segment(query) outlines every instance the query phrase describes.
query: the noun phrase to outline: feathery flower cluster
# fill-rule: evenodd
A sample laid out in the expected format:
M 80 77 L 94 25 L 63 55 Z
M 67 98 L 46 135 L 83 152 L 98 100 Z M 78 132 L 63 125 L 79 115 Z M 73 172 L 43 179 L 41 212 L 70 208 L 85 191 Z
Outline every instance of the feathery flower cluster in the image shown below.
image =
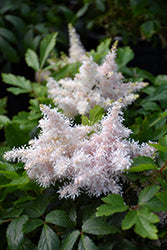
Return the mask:
M 123 75 L 119 72 L 117 72 L 116 55 L 116 47 L 117 46 L 113 45 L 112 50 L 108 52 L 104 61 L 101 66 L 94 62 L 91 56 L 86 55 L 85 51 L 82 46 L 78 36 L 72 26 L 69 26 L 70 39 L 70 43 L 69 56 L 68 61 L 71 62 L 82 61 L 82 64 L 79 70 L 79 73 L 75 75 L 74 79 L 70 78 L 60 79 L 62 80 L 57 81 L 52 78 L 48 78 L 48 82 L 47 85 L 48 89 L 49 97 L 53 99 L 54 103 L 60 107 L 64 112 L 65 116 L 73 117 L 78 114 L 86 115 L 95 105 L 100 105 L 106 109 L 112 106 L 113 101 L 115 101 L 126 96 L 130 95 L 133 102 L 136 98 L 136 95 L 132 95 L 132 93 L 138 91 L 148 85 L 145 82 L 135 83 L 130 82 L 126 83 L 123 82 Z M 130 104 L 128 102 L 126 105 Z
M 68 24 L 69 40 L 70 44 L 69 51 L 68 63 L 74 63 L 78 61 L 82 61 L 85 58 L 86 52 L 80 40 L 80 38 L 78 34 L 76 32 L 75 28 L 70 24 Z
M 136 142 L 131 142 L 128 138 L 131 131 L 122 125 L 122 114 L 121 109 L 123 104 L 120 102 L 115 102 L 115 104 L 108 112 L 107 116 L 103 118 L 99 126 L 99 130 L 89 136 L 88 135 L 93 128 L 90 126 L 77 125 L 71 126 L 70 121 L 68 118 L 58 112 L 56 108 L 52 109 L 44 105 L 40 106 L 44 115 L 39 124 L 41 132 L 38 138 L 30 141 L 29 146 L 13 150 L 5 153 L 5 158 L 8 160 L 16 160 L 24 162 L 27 173 L 31 179 L 35 179 L 38 183 L 44 187 L 48 187 L 58 181 L 62 182 L 63 186 L 59 189 L 60 197 L 71 198 L 75 199 L 75 197 L 79 195 L 82 190 L 86 191 L 89 195 L 100 196 L 101 194 L 114 193 L 119 193 L 121 189 L 118 183 L 123 170 L 130 168 L 133 158 L 139 155 L 144 156 L 152 156 L 154 149 L 147 144 L 140 145 Z
M 79 58 L 82 62 L 79 73 L 75 75 L 74 79 L 68 78 L 57 81 L 50 77 L 47 85 L 49 94 L 57 106 L 63 109 L 64 114 L 60 114 L 56 108 L 52 109 L 44 105 L 40 106 L 44 116 L 39 122 L 39 126 L 41 130 L 39 137 L 34 139 L 29 142 L 29 146 L 16 149 L 6 152 L 4 156 L 7 160 L 12 161 L 18 160 L 25 163 L 25 168 L 30 179 L 35 179 L 41 186 L 46 187 L 53 185 L 58 181 L 62 183 L 59 191 L 60 197 L 70 198 L 75 199 L 83 190 L 89 195 L 100 196 L 101 194 L 118 193 L 122 190 L 119 182 L 123 172 L 131 166 L 134 157 L 141 156 L 146 156 L 151 157 L 155 150 L 146 143 L 139 145 L 139 143 L 129 139 L 131 130 L 123 126 L 122 108 L 134 101 L 138 97 L 133 93 L 148 85 L 145 83 L 124 83 L 122 74 L 117 72 L 117 65 L 115 61 L 116 55 L 116 46 L 113 46 L 111 51 L 108 52 L 104 61 L 100 66 L 94 62 L 91 56 L 86 56 L 86 53 L 73 27 L 69 25 L 70 37 L 70 46 L 68 62 L 75 62 Z M 107 115 L 97 124 L 92 126 L 73 125 L 68 117 L 73 117 L 78 114 L 87 114 L 96 105 L 100 105 L 108 111 Z

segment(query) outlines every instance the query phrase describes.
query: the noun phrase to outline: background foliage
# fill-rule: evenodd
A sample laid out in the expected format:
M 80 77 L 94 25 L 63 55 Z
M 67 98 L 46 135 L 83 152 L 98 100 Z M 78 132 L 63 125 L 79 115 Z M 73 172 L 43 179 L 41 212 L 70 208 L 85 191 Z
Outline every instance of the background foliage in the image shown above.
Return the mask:
M 45 104 L 53 106 L 52 100 L 48 99 L 45 81 L 38 77 L 38 81 L 34 81 L 34 71 L 40 74 L 48 70 L 47 58 L 51 56 L 59 58 L 61 47 L 66 52 L 67 44 L 66 23 L 71 22 L 77 26 L 84 41 L 96 34 L 96 44 L 103 35 L 121 36 L 125 46 L 127 42 L 136 42 L 136 37 L 141 37 L 161 46 L 166 46 L 166 21 L 163 9 L 167 7 L 164 1 L 103 1 L 95 1 L 56 1 L 56 5 L 51 1 L 16 1 L 14 5 L 9 1 L 1 1 L 0 22 L 0 48 L 2 52 L 1 63 L 3 88 L 8 91 L 0 100 L 0 127 L 2 137 L 0 151 L 0 223 L 1 245 L 2 249 L 117 249 L 166 249 L 167 229 L 166 219 L 167 215 L 167 176 L 166 172 L 167 154 L 167 126 L 166 122 L 167 110 L 167 75 L 163 74 L 156 75 L 137 67 L 132 67 L 131 61 L 135 55 L 132 49 L 128 46 L 118 48 L 118 68 L 128 80 L 137 81 L 149 81 L 149 86 L 141 91 L 140 98 L 124 112 L 125 125 L 133 130 L 132 138 L 143 142 L 151 140 L 158 143 L 153 145 L 157 150 L 155 161 L 146 157 L 139 157 L 135 159 L 132 168 L 124 174 L 128 178 L 128 183 L 123 184 L 123 196 L 113 194 L 97 199 L 83 195 L 76 200 L 60 200 L 56 194 L 57 186 L 46 189 L 41 188 L 28 178 L 22 164 L 18 163 L 10 164 L 4 160 L 3 154 L 6 150 L 26 144 L 39 133 L 38 121 L 41 117 L 39 104 Z M 54 68 L 49 68 L 57 79 L 74 75 L 78 71 L 78 63 L 60 68 L 55 72 Z M 107 41 L 96 48 L 90 52 L 96 61 L 106 54 L 110 46 Z M 20 107 L 12 113 L 14 96 L 25 99 L 27 104 Z M 91 123 L 97 122 L 96 109 L 92 113 Z M 21 62 L 24 66 L 24 72 L 19 67 Z M 133 18 L 136 20 L 132 28 Z M 143 5 L 147 11 L 143 12 Z

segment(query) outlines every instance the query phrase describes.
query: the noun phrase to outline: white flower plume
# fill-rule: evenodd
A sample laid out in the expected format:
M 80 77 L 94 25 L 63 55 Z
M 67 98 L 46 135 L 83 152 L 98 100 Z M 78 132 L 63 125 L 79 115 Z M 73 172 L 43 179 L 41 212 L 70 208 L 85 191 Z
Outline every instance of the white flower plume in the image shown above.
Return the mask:
M 74 79 L 70 78 L 60 79 L 62 80 L 57 81 L 50 77 L 47 84 L 49 96 L 53 101 L 57 105 L 63 110 L 66 116 L 73 117 L 77 114 L 87 115 L 90 109 L 91 109 L 96 105 L 100 105 L 106 109 L 112 105 L 113 101 L 115 101 L 126 96 L 130 95 L 133 102 L 136 98 L 135 94 L 132 99 L 132 93 L 138 91 L 148 85 L 143 82 L 137 83 L 139 82 L 134 83 L 130 82 L 126 83 L 123 82 L 123 75 L 119 72 L 117 72 L 116 55 L 116 48 L 115 44 L 106 56 L 102 65 L 99 65 L 93 61 L 92 57 L 85 54 L 82 50 L 76 49 L 76 53 L 74 47 L 75 41 L 71 40 L 72 45 L 71 46 L 71 57 L 73 61 L 79 60 L 83 62 L 79 70 L 79 73 L 75 75 Z M 125 106 L 129 104 L 128 102 Z
M 69 51 L 68 63 L 73 63 L 78 61 L 78 59 L 81 61 L 85 58 L 86 52 L 80 40 L 80 38 L 78 34 L 76 32 L 75 28 L 70 24 L 68 24 L 69 40 L 70 44 Z
M 25 168 L 29 177 L 36 180 L 42 187 L 47 187 L 53 184 L 53 185 L 58 181 L 62 182 L 63 186 L 59 189 L 60 197 L 70 198 L 74 198 L 79 195 L 81 191 L 85 191 L 90 195 L 98 196 L 102 194 L 113 193 L 119 193 L 121 189 L 120 185 L 118 182 L 123 171 L 131 166 L 133 158 L 139 155 L 144 156 L 152 156 L 154 149 L 147 144 L 140 145 L 136 142 L 131 142 L 128 138 L 131 132 L 128 128 L 124 127 L 122 123 L 123 119 L 121 109 L 124 102 L 115 102 L 115 104 L 108 112 L 107 116 L 101 121 L 99 130 L 94 132 L 88 138 L 88 133 L 92 132 L 92 127 L 90 126 L 77 125 L 71 126 L 69 119 L 58 113 L 56 108 L 52 109 L 46 106 L 41 106 L 41 109 L 44 115 L 39 124 L 41 132 L 38 138 L 30 141 L 29 146 L 16 149 L 6 152 L 4 157 L 8 160 L 13 161 L 17 160 L 25 163 Z

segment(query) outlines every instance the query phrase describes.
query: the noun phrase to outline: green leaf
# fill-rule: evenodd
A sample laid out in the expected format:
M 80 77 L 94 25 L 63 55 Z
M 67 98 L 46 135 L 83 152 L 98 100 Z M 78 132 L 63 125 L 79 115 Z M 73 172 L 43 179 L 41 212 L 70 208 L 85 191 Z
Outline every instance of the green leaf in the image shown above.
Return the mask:
M 139 172 L 152 169 L 157 169 L 157 167 L 155 163 L 151 158 L 143 156 L 140 156 L 138 157 L 134 159 L 133 158 L 133 163 L 131 168 L 125 171 L 132 172 Z
M 51 51 L 54 47 L 56 43 L 56 39 L 57 33 L 52 33 L 54 34 L 49 34 L 46 36 L 45 37 L 41 42 L 40 45 L 40 67 L 42 70 L 43 64 L 44 66 L 45 62 L 49 55 Z
M 36 71 L 39 71 L 39 65 L 38 56 L 34 50 L 28 49 L 25 55 L 25 59 L 28 66 L 32 68 Z
M 22 216 L 12 221 L 9 225 L 6 232 L 8 245 L 10 249 L 14 250 L 18 250 L 20 246 L 24 239 L 24 236 L 22 230 L 24 223 L 28 220 L 28 216 L 24 215 L 22 215 Z
M 31 82 L 23 77 L 21 76 L 16 76 L 12 74 L 10 74 L 2 73 L 2 78 L 5 83 L 18 87 L 15 92 L 16 94 L 25 93 L 31 92 L 32 90 Z M 8 88 L 8 91 L 13 92 L 13 90 L 16 88 Z
M 119 70 L 121 69 L 119 68 L 126 66 L 128 62 L 132 60 L 134 57 L 134 53 L 132 49 L 128 46 L 126 46 L 122 48 L 118 48 L 118 56 L 116 61 L 117 61 Z
M 26 238 L 22 243 L 19 249 L 20 250 L 38 250 L 37 246 L 33 244 L 30 240 Z
M 132 210 L 128 212 L 122 222 L 122 228 L 123 230 L 127 230 L 134 226 L 134 231 L 141 236 L 141 237 L 146 238 L 146 237 L 153 240 L 157 240 L 158 238 L 157 231 L 158 233 L 158 231 L 155 225 L 152 224 L 160 222 L 158 216 L 154 214 L 147 209 L 143 208 L 144 209 L 136 210 Z
M 59 70 L 52 74 L 52 75 L 56 81 L 57 81 L 63 78 L 67 77 L 71 77 L 75 76 L 76 73 L 78 73 L 78 70 L 81 65 L 81 62 L 78 62 L 74 63 L 68 64 L 64 66 Z
M 72 221 L 71 221 L 69 217 L 64 210 L 54 210 L 52 211 L 48 214 L 47 215 L 45 221 L 49 223 L 50 223 L 63 227 L 73 227 L 74 225 Z
M 118 212 L 123 212 L 127 210 L 128 208 L 127 204 L 126 206 L 123 199 L 120 195 L 116 194 L 113 194 L 109 195 L 101 199 L 106 203 L 108 204 L 101 205 L 101 206 L 97 208 L 96 216 L 108 216 Z
M 47 225 L 45 224 L 43 227 L 40 237 L 38 244 L 38 249 L 43 250 L 51 250 L 55 249 L 58 250 L 59 248 L 60 242 L 58 237 L 54 231 Z
M 30 132 L 28 128 L 23 129 L 19 126 L 21 126 L 19 123 L 11 122 L 5 126 L 5 138 L 7 142 L 8 146 L 15 147 L 13 146 L 17 147 L 25 144 L 30 140 L 30 136 L 29 132 Z
M 167 147 L 167 135 L 163 136 L 159 141 L 159 144 L 165 147 Z M 167 153 L 165 152 L 160 151 L 159 154 L 161 159 L 165 162 L 167 158 Z
M 150 143 L 148 144 L 155 148 L 159 150 L 159 151 L 166 152 L 167 154 L 167 147 L 159 144 Z
M 91 239 L 87 236 L 82 234 L 79 242 L 78 249 L 79 250 L 97 250 L 99 249 Z
M 90 121 L 89 120 L 86 116 L 82 115 L 81 117 L 82 123 L 84 126 L 89 125 L 90 125 Z
M 3 97 L 5 98 L 1 98 L 0 101 L 0 114 L 6 114 L 7 112 L 5 109 L 7 105 L 7 97 Z
M 79 18 L 83 16 L 86 12 L 87 11 L 90 4 L 91 3 L 87 3 L 85 4 L 81 7 L 82 8 L 78 10 L 80 11 L 77 11 L 76 16 Z
M 167 211 L 167 203 L 166 205 L 159 199 L 157 198 L 159 197 L 154 196 L 156 197 L 154 197 L 142 206 L 146 208 L 147 208 L 152 211 L 158 212 Z
M 68 250 L 66 249 L 70 250 L 74 248 L 73 247 L 78 238 L 79 234 L 80 236 L 80 231 L 78 230 L 76 230 L 74 231 L 69 234 L 68 235 L 63 244 L 61 248 L 61 250 Z
M 6 184 L 2 184 L 1 183 L 0 188 L 8 187 L 21 186 L 22 186 L 29 183 L 29 178 L 28 177 L 24 175 L 25 176 L 22 176 L 12 180 L 12 181 Z
M 109 47 L 111 43 L 111 39 L 109 38 L 106 39 L 98 45 L 96 52 L 95 50 L 91 50 L 89 53 L 93 58 L 93 60 L 99 64 L 103 63 L 102 62 L 109 50 Z
M 159 182 L 163 189 L 167 191 L 167 184 L 166 179 L 159 177 L 157 177 L 157 181 Z
M 25 26 L 25 23 L 23 19 L 17 16 L 11 15 L 5 15 L 5 19 L 15 26 L 15 28 L 16 28 L 21 31 L 24 30 Z
M 33 231 L 37 228 L 44 224 L 44 222 L 42 220 L 38 219 L 31 219 L 33 220 L 28 220 L 23 226 L 23 233 L 28 233 Z
M 43 196 L 42 194 L 40 195 L 39 195 L 35 201 L 31 201 L 27 204 L 27 208 L 25 210 L 26 214 L 28 214 L 30 218 L 36 218 L 41 216 L 45 211 L 47 207 L 49 202 L 47 198 L 46 198 L 43 193 Z
M 156 194 L 156 195 L 161 202 L 166 205 L 167 205 L 167 191 L 164 192 L 163 192 Z
M 89 114 L 90 114 L 89 116 L 90 122 L 92 125 L 98 121 L 103 117 L 104 113 L 104 109 L 99 105 L 95 105 L 95 107 L 90 110 Z
M 140 27 L 142 31 L 144 36 L 146 37 L 150 37 L 154 34 L 155 30 L 155 25 L 154 21 L 150 20 L 151 21 L 147 21 L 143 23 Z
M 31 196 L 27 195 L 27 196 L 22 197 L 12 203 L 15 204 L 15 205 L 23 203 L 27 201 L 34 200 L 35 198 Z
M 105 4 L 105 0 L 95 0 L 95 3 L 97 7 L 100 11 L 105 12 L 106 9 Z
M 7 116 L 3 115 L 0 115 L 0 129 L 3 129 L 1 128 L 10 122 L 10 120 Z
M 117 227 L 110 225 L 106 222 L 101 220 L 102 219 L 96 218 L 92 218 L 87 220 L 83 223 L 82 227 L 82 231 L 85 233 L 87 233 L 97 235 L 103 235 L 119 233 L 120 231 Z
M 14 33 L 9 30 L 5 28 L 2 28 L 1 26 L 0 31 L 0 36 L 1 36 L 8 40 L 8 41 L 13 43 L 17 43 L 17 39 Z
M 162 84 L 167 84 L 167 75 L 157 75 L 159 76 L 155 77 L 154 84 L 158 86 Z
M 3 218 L 16 218 L 20 216 L 24 209 L 22 208 L 17 208 L 13 207 L 10 209 L 8 209 L 6 214 L 4 214 Z
M 1 175 L 2 174 L 7 178 L 13 180 L 11 179 L 15 179 L 19 177 L 19 175 L 14 171 L 6 171 L 0 170 Z
M 153 102 L 150 101 L 149 103 L 148 101 L 143 104 L 142 105 L 145 110 L 157 111 L 155 110 L 160 111 L 161 111 L 161 109 L 159 105 L 157 103 Z
M 153 186 L 148 186 L 143 190 L 140 192 L 138 200 L 138 204 L 141 206 L 145 205 L 149 200 L 153 198 L 155 194 L 159 191 L 160 187 L 161 186 L 157 186 L 151 185 Z
M 2 37 L 0 37 L 0 49 L 4 57 L 5 57 L 9 60 L 13 62 L 18 62 L 19 58 L 17 53 L 13 46 L 11 46 L 9 42 Z

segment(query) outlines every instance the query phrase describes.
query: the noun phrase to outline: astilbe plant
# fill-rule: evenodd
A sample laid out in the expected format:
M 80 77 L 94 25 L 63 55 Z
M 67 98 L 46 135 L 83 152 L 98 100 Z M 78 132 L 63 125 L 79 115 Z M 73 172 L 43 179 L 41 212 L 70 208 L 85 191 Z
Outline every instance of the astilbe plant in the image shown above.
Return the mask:
M 70 197 L 74 199 L 80 192 L 83 189 L 90 195 L 100 196 L 102 193 L 105 194 L 112 192 L 117 193 L 121 192 L 121 188 L 118 182 L 124 170 L 129 168 L 132 162 L 133 158 L 139 155 L 144 156 L 152 156 L 154 149 L 146 144 L 140 145 L 133 141 L 127 140 L 131 132 L 128 128 L 124 127 L 122 123 L 121 101 L 118 101 L 108 112 L 107 116 L 102 119 L 99 126 L 96 126 L 95 132 L 88 136 L 88 134 L 93 128 L 90 126 L 77 125 L 71 126 L 70 120 L 58 112 L 56 108 L 52 109 L 46 106 L 40 106 L 44 116 L 40 121 L 41 132 L 38 138 L 30 141 L 28 147 L 24 147 L 4 153 L 7 160 L 17 160 L 24 162 L 27 173 L 31 179 L 36 179 L 39 184 L 45 187 L 55 184 L 56 180 L 64 181 L 64 186 L 59 191 L 61 197 Z
M 48 81 L 49 94 L 58 106 L 63 109 L 64 114 L 59 113 L 57 108 L 52 109 L 46 105 L 41 105 L 41 110 L 44 116 L 39 122 L 39 126 L 41 129 L 39 136 L 29 142 L 29 146 L 25 146 L 5 153 L 6 160 L 20 161 L 25 163 L 25 168 L 30 179 L 35 179 L 41 186 L 46 187 L 53 185 L 58 181 L 62 182 L 59 191 L 61 199 L 70 197 L 74 199 L 83 190 L 91 196 L 100 196 L 101 194 L 116 193 L 121 193 L 120 179 L 123 175 L 124 171 L 130 168 L 134 157 L 141 156 L 153 157 L 154 149 L 146 143 L 140 145 L 134 141 L 129 139 L 131 131 L 123 125 L 123 116 L 122 109 L 133 101 L 138 97 L 133 92 L 139 90 L 147 85 L 147 83 L 124 83 L 122 74 L 117 72 L 117 65 L 115 61 L 116 55 L 116 46 L 114 45 L 107 55 L 104 61 L 100 66 L 94 62 L 90 56 L 83 55 L 84 50 L 74 29 L 70 25 L 70 39 L 71 37 L 70 59 L 75 55 L 75 48 L 77 55 L 81 54 L 84 58 L 78 73 L 75 75 L 74 79 L 65 78 L 57 82 L 51 78 Z M 75 117 L 77 114 L 88 115 L 89 111 L 96 105 L 100 105 L 106 109 L 107 113 L 103 116 L 102 120 L 94 124 L 89 123 L 87 126 L 72 123 L 71 117 Z M 73 62 L 78 58 L 74 58 Z

